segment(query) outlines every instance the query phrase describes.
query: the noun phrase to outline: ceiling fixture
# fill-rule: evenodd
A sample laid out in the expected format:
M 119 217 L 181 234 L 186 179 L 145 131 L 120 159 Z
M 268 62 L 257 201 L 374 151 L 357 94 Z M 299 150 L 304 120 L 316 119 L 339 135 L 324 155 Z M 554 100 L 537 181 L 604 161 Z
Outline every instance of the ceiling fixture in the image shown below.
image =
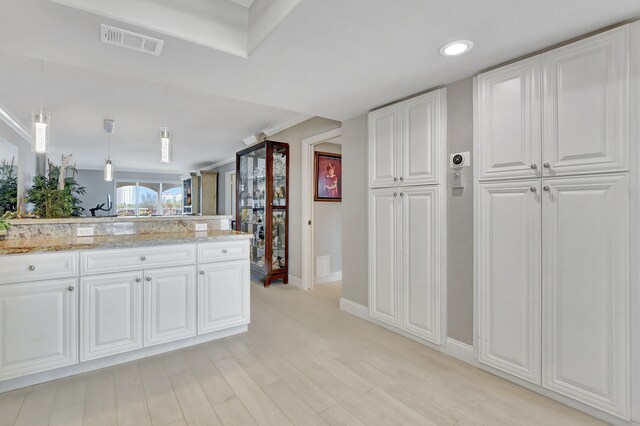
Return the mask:
M 118 28 L 103 24 L 100 25 L 101 37 L 101 41 L 104 43 L 113 45 L 158 56 L 161 52 L 164 44 L 163 40 L 147 36 Z
M 32 128 L 31 132 L 32 146 L 32 151 L 39 153 L 47 153 L 49 149 L 50 129 L 50 122 L 51 118 L 49 113 L 44 112 L 43 105 L 44 79 L 44 61 L 41 59 L 41 80 L 40 103 L 40 111 L 32 114 Z
M 459 56 L 468 52 L 473 48 L 473 42 L 466 40 L 456 40 L 448 43 L 442 46 L 439 51 L 440 55 L 447 57 Z
M 164 126 L 160 128 L 161 152 L 161 163 L 171 163 L 172 159 L 172 133 L 170 128 L 166 126 L 167 120 L 167 114 L 168 96 L 167 87 L 165 84 L 165 109 Z
M 112 163 L 110 159 L 110 145 L 111 135 L 114 131 L 114 120 L 110 119 L 104 119 L 104 129 L 108 135 L 108 157 L 104 169 L 104 181 L 113 181 L 114 177 L 114 172 Z

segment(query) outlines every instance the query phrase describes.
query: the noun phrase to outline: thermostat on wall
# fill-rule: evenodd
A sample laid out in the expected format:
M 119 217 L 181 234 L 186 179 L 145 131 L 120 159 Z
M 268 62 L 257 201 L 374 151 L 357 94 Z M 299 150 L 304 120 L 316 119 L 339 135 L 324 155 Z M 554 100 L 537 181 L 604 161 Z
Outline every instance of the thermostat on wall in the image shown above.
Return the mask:
M 454 153 L 450 154 L 450 161 L 449 166 L 452 168 L 456 168 L 465 167 L 470 165 L 470 152 L 460 152 L 458 153 Z

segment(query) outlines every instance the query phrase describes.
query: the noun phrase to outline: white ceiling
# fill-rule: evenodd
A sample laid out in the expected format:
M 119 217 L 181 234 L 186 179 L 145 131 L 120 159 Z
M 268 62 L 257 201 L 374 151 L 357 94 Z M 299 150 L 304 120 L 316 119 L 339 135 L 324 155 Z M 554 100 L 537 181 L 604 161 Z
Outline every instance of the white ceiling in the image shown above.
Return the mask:
M 211 134 L 234 138 L 243 133 L 247 136 L 261 130 L 262 122 L 287 118 L 295 112 L 342 120 L 362 114 L 372 108 L 432 87 L 450 83 L 502 62 L 620 21 L 640 16 L 640 3 L 636 0 L 479 0 L 302 0 L 290 13 L 246 59 L 45 0 L 0 0 L 0 51 L 82 68 L 84 87 L 75 90 L 75 81 L 67 78 L 60 92 L 73 91 L 84 95 L 66 97 L 73 104 L 53 106 L 74 114 L 96 109 L 95 115 L 87 113 L 84 118 L 100 123 L 109 104 L 126 115 L 116 119 L 117 134 L 124 134 L 127 119 L 137 122 L 160 100 L 150 93 L 165 84 L 185 90 L 185 100 L 178 108 L 186 121 L 207 106 L 222 117 L 233 116 L 231 120 L 211 116 L 211 122 L 199 122 L 201 140 L 185 142 L 194 145 L 191 155 L 203 160 L 230 157 L 234 140 L 227 144 L 209 139 Z M 158 57 L 100 44 L 98 27 L 101 22 L 166 40 L 162 54 Z M 456 58 L 443 58 L 438 55 L 439 47 L 449 41 L 462 38 L 472 40 L 476 46 L 469 54 Z M 33 108 L 33 96 L 0 94 L 0 103 L 10 108 Z M 125 84 L 127 92 L 108 91 L 93 87 L 104 79 Z M 75 127 L 80 121 L 69 116 L 69 132 L 82 137 L 86 128 Z M 38 75 L 25 66 L 21 78 L 30 80 Z M 264 107 L 262 119 L 254 119 L 256 110 Z M 14 92 L 13 88 L 6 89 L 3 81 L 0 90 Z M 54 119 L 59 127 L 61 120 L 56 113 Z M 147 167 L 144 155 L 138 160 Z M 192 105 L 187 93 L 196 99 Z M 91 77 L 96 71 L 103 77 Z M 24 112 L 13 111 L 17 117 Z

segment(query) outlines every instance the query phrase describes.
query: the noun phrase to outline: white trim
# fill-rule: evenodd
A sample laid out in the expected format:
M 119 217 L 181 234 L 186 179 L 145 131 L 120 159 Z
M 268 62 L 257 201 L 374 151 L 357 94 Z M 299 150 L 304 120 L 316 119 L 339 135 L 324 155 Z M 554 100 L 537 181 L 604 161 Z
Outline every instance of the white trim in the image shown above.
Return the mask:
M 10 111 L 2 105 L 0 105 L 0 119 L 3 121 L 22 138 L 31 144 L 31 134 L 29 130 L 16 118 L 12 115 Z
M 301 123 L 313 117 L 313 116 L 305 114 L 301 114 L 289 120 L 276 124 L 265 129 L 262 132 L 268 137 Z M 247 137 L 242 140 L 245 145 L 250 145 L 255 144 L 257 141 L 255 134 Z
M 141 349 L 125 353 L 89 361 L 79 363 L 71 366 L 65 367 L 8 380 L 0 382 L 0 393 L 62 378 L 119 364 L 183 348 L 229 336 L 245 332 L 248 330 L 248 325 L 242 325 L 227 329 L 209 333 L 186 339 Z
M 302 280 L 298 277 L 291 274 L 289 274 L 288 277 L 288 284 L 294 287 L 298 288 L 302 290 L 308 290 L 302 286 Z
M 233 194 L 231 190 L 233 181 L 236 179 L 236 170 L 232 170 L 225 173 L 225 198 L 228 198 L 223 201 L 225 205 L 224 214 L 227 215 L 232 215 L 235 219 L 235 216 L 232 211 L 232 204 L 236 194 Z
M 320 276 L 315 276 L 314 281 L 314 285 L 321 284 L 332 283 L 343 280 L 342 279 L 342 271 L 338 271 L 340 272 L 336 272 Z
M 467 344 L 451 338 L 447 338 L 446 343 L 446 347 L 444 348 L 444 352 L 452 356 L 469 364 L 477 366 L 478 363 L 475 357 L 475 352 L 473 346 Z
M 476 360 L 479 355 L 478 343 L 479 339 L 478 324 L 479 309 L 478 308 L 478 290 L 479 286 L 478 279 L 478 247 L 479 235 L 478 231 L 479 227 L 477 211 L 478 211 L 479 169 L 477 163 L 473 168 L 473 265 L 473 338 Z M 473 87 L 472 91 L 473 103 L 473 151 L 472 158 L 477 160 L 479 152 L 479 124 L 476 119 L 478 116 L 478 81 L 477 76 L 473 78 Z
M 314 258 L 313 235 L 313 226 L 308 225 L 308 222 L 314 223 L 313 210 L 313 167 L 314 158 L 313 153 L 313 146 L 342 136 L 342 128 L 340 127 L 305 139 L 301 140 L 301 159 L 302 211 L 301 224 L 302 246 L 302 286 L 306 289 L 312 289 L 314 284 L 314 274 L 312 262 Z
M 236 157 L 235 156 L 228 159 L 220 161 L 211 165 L 205 167 L 200 170 L 206 171 L 209 171 L 214 169 L 225 165 L 236 161 Z
M 340 300 L 340 310 L 362 319 L 369 321 L 370 320 L 368 307 L 352 301 L 343 297 Z

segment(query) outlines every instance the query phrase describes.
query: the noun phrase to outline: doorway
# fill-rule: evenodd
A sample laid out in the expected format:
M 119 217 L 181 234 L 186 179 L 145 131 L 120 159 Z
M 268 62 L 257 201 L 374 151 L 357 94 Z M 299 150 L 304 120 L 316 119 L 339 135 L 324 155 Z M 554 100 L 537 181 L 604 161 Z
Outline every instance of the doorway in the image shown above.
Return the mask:
M 236 216 L 236 171 L 232 170 L 225 173 L 225 207 L 224 214 L 232 216 L 234 221 Z
M 302 274 L 300 287 L 305 290 L 312 290 L 316 284 L 321 284 L 340 281 L 342 276 L 341 235 L 342 218 L 341 209 L 341 202 L 329 201 L 314 201 L 314 187 L 319 184 L 315 180 L 315 151 L 337 154 L 341 154 L 341 129 L 339 128 L 303 140 L 301 145 L 302 177 Z

